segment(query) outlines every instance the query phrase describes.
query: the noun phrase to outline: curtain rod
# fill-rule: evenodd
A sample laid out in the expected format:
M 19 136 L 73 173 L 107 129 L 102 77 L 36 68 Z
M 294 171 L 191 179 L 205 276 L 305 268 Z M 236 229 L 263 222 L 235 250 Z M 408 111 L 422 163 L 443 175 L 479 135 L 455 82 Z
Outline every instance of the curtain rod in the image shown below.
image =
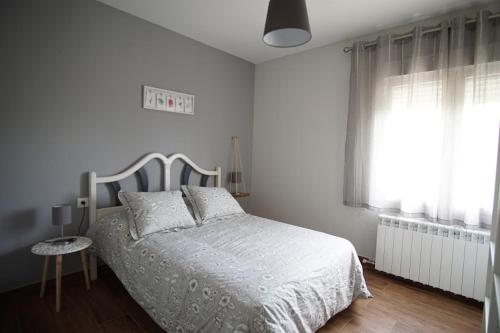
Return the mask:
M 408 33 L 403 35 L 392 38 L 391 37 L 391 41 L 395 41 L 405 39 L 412 38 L 414 34 L 410 33 Z M 422 31 L 422 35 L 442 30 L 442 28 L 440 27 L 437 27 L 428 29 Z M 365 48 L 372 47 L 377 45 L 377 41 L 373 41 L 366 43 L 364 46 Z M 489 16 L 488 19 L 491 20 L 495 19 L 500 18 L 500 13 L 496 13 Z M 474 18 L 470 19 L 467 19 L 465 23 L 466 24 L 471 24 L 476 23 L 477 20 Z M 344 50 L 343 48 L 344 53 L 348 53 L 352 51 L 352 47 L 344 47 Z

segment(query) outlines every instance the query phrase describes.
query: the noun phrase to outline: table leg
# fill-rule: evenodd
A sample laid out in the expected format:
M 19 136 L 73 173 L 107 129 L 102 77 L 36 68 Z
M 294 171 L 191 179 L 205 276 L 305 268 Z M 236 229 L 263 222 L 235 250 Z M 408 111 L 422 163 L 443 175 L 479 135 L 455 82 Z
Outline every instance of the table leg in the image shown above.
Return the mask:
M 57 255 L 56 258 L 56 312 L 60 312 L 61 300 L 61 287 L 62 267 L 62 255 Z
M 44 263 L 42 275 L 41 286 L 40 294 L 40 298 L 43 298 L 45 291 L 46 282 L 48 266 L 49 264 L 49 258 L 51 258 L 47 255 L 44 259 Z
M 81 251 L 80 250 L 81 255 L 81 259 L 82 263 L 83 271 L 85 279 L 86 287 L 87 290 L 90 290 L 90 283 L 88 271 L 87 258 L 85 249 Z

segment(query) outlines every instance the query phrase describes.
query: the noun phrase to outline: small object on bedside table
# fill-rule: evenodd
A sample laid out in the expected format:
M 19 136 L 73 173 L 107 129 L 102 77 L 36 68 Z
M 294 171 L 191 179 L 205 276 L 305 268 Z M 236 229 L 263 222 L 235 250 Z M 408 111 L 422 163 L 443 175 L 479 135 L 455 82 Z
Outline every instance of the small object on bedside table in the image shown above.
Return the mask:
M 45 256 L 42 277 L 40 295 L 41 299 L 44 295 L 49 261 L 50 256 L 55 256 L 56 262 L 56 312 L 60 312 L 61 298 L 62 259 L 63 255 L 76 252 L 80 252 L 86 287 L 88 291 L 90 288 L 90 282 L 88 272 L 87 263 L 86 250 L 92 243 L 91 239 L 87 237 L 74 236 L 75 240 L 67 245 L 59 245 L 61 244 L 53 241 L 61 240 L 61 238 L 52 239 L 41 242 L 33 246 L 31 250 L 33 254 Z
M 228 173 L 229 191 L 233 197 L 237 198 L 246 197 L 251 194 L 245 191 L 245 185 L 241 160 L 239 140 L 238 136 L 232 136 L 232 147 L 231 168 L 229 174 Z
M 64 237 L 64 225 L 68 225 L 72 223 L 72 215 L 71 211 L 72 209 L 71 205 L 57 205 L 52 207 L 52 224 L 56 226 L 60 226 L 61 230 L 61 237 L 56 239 L 52 240 L 52 245 L 66 245 L 70 244 L 77 239 L 74 237 Z

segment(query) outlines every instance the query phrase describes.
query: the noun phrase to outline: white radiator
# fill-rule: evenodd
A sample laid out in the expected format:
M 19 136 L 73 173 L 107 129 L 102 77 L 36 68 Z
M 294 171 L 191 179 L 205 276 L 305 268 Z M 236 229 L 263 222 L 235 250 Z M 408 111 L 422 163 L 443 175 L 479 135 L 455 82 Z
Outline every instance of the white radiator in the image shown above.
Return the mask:
M 377 233 L 376 254 L 375 268 L 378 270 L 468 297 L 480 301 L 484 301 L 488 260 L 489 232 L 480 230 L 472 230 L 438 224 L 417 219 L 413 219 L 382 214 L 379 218 Z

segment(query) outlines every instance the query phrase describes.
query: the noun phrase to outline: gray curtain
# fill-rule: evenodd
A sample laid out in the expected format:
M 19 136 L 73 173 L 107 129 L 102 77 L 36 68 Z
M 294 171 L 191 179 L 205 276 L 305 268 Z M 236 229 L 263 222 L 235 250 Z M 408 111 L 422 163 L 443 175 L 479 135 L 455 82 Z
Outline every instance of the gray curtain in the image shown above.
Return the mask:
M 468 23 L 463 15 L 441 23 L 434 32 L 422 33 L 430 27 L 416 27 L 412 32 L 412 38 L 398 39 L 394 35 L 379 36 L 374 47 L 366 47 L 367 42 L 355 42 L 352 49 L 349 111 L 346 144 L 344 187 L 344 203 L 348 205 L 370 207 L 416 216 L 423 216 L 445 222 L 487 226 L 491 222 L 500 116 L 500 19 L 491 19 L 488 10 L 477 14 L 476 23 Z

